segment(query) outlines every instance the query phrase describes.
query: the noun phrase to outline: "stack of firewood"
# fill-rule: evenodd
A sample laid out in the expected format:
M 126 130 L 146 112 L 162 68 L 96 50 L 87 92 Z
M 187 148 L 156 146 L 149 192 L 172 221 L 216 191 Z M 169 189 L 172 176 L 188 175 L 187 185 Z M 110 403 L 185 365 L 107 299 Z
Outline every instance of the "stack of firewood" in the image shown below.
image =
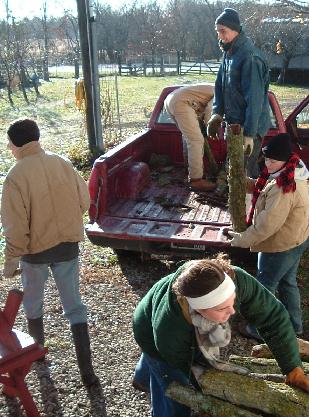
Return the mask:
M 284 383 L 285 378 L 281 373 L 276 361 L 271 357 L 271 353 L 266 345 L 257 345 L 253 349 L 250 357 L 243 357 L 232 355 L 229 360 L 232 364 L 237 364 L 247 368 L 251 372 L 247 375 L 240 375 L 235 373 L 219 371 L 214 369 L 205 371 L 203 367 L 197 366 L 193 367 L 193 372 L 202 391 L 189 387 L 185 387 L 173 382 L 168 388 L 167 395 L 179 402 L 188 406 L 193 410 L 206 413 L 213 417 L 305 417 L 309 417 L 309 395 L 299 389 L 289 386 Z M 307 363 L 309 356 L 309 342 L 298 338 L 299 349 L 303 362 L 305 373 L 309 376 L 309 363 Z

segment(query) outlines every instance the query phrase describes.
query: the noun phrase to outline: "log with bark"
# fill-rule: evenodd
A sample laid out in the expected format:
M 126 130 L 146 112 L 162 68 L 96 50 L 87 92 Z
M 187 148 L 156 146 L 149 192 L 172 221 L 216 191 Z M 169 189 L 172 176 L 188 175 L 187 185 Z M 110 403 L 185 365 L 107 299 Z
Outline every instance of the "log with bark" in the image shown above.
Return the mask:
M 262 358 L 246 357 L 235 355 L 230 355 L 229 362 L 245 367 L 253 373 L 271 375 L 273 374 L 281 376 L 283 379 L 283 376 L 276 360 L 274 359 Z M 303 363 L 304 371 L 306 375 L 309 375 L 309 363 Z
M 273 416 L 286 417 L 308 417 L 309 413 L 309 395 L 296 388 L 293 388 L 283 383 L 277 383 L 248 376 L 240 375 L 230 372 L 219 371 L 214 369 L 203 372 L 199 377 L 200 371 L 199 367 L 193 367 L 193 372 L 197 379 L 203 393 L 249 409 L 258 410 L 263 413 Z
M 209 413 L 213 417 L 263 417 L 260 413 L 247 410 L 236 406 L 226 401 L 221 400 L 205 394 L 190 387 L 181 385 L 181 384 L 175 382 L 171 383 L 166 391 L 166 395 L 178 402 L 185 405 L 195 411 Z
M 251 356 L 259 358 L 273 358 L 272 352 L 270 350 L 266 344 L 261 344 L 253 346 L 251 353 Z M 309 342 L 299 338 L 297 338 L 300 356 L 303 362 L 309 362 Z
M 207 138 L 205 138 L 204 143 L 204 154 L 205 154 L 208 161 L 209 167 L 209 176 L 212 177 L 216 177 L 216 176 L 218 172 L 218 166 L 216 162 L 211 149 L 208 141 Z
M 243 135 L 240 125 L 227 125 L 227 145 L 229 164 L 228 178 L 229 192 L 229 197 L 228 202 L 234 231 L 239 232 L 246 230 L 246 207 L 245 203 L 246 191 L 246 179 L 244 169 Z

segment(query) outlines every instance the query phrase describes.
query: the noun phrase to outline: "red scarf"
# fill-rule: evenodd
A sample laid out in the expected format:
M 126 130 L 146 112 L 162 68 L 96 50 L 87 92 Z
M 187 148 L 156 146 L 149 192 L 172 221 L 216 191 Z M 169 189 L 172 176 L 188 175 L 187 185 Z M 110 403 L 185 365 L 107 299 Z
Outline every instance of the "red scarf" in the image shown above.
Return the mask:
M 279 188 L 282 188 L 282 193 L 294 192 L 296 189 L 296 184 L 294 179 L 295 169 L 299 162 L 300 158 L 296 153 L 292 153 L 289 159 L 284 167 L 284 169 L 276 179 L 276 182 Z M 265 186 L 270 175 L 266 166 L 265 166 L 261 174 L 256 181 L 251 202 L 251 206 L 250 211 L 247 218 L 247 226 L 251 226 L 257 200 L 261 192 Z

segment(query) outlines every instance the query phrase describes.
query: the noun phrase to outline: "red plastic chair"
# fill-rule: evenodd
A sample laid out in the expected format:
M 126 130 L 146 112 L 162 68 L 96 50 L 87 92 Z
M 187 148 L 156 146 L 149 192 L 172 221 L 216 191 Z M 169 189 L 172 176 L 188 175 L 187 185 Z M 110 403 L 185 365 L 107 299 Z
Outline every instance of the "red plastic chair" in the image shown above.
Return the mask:
M 44 357 L 47 353 L 47 349 L 42 347 L 29 335 L 14 328 L 13 327 L 24 292 L 14 289 L 9 292 L 4 309 L 0 313 L 0 383 L 4 384 L 2 393 L 10 397 L 18 397 L 20 400 L 26 413 L 27 417 L 41 417 L 25 382 L 25 378 L 29 371 L 32 363 L 36 360 Z

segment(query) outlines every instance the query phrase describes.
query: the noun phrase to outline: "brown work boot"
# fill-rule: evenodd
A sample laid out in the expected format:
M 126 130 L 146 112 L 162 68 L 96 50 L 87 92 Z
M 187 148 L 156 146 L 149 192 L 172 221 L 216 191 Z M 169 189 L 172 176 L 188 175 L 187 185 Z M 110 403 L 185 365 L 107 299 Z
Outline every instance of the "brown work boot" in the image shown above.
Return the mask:
M 211 191 L 215 189 L 216 188 L 216 184 L 206 179 L 200 178 L 202 179 L 193 179 L 189 180 L 189 184 L 191 189 L 194 191 L 202 191 L 206 192 L 207 191 Z

